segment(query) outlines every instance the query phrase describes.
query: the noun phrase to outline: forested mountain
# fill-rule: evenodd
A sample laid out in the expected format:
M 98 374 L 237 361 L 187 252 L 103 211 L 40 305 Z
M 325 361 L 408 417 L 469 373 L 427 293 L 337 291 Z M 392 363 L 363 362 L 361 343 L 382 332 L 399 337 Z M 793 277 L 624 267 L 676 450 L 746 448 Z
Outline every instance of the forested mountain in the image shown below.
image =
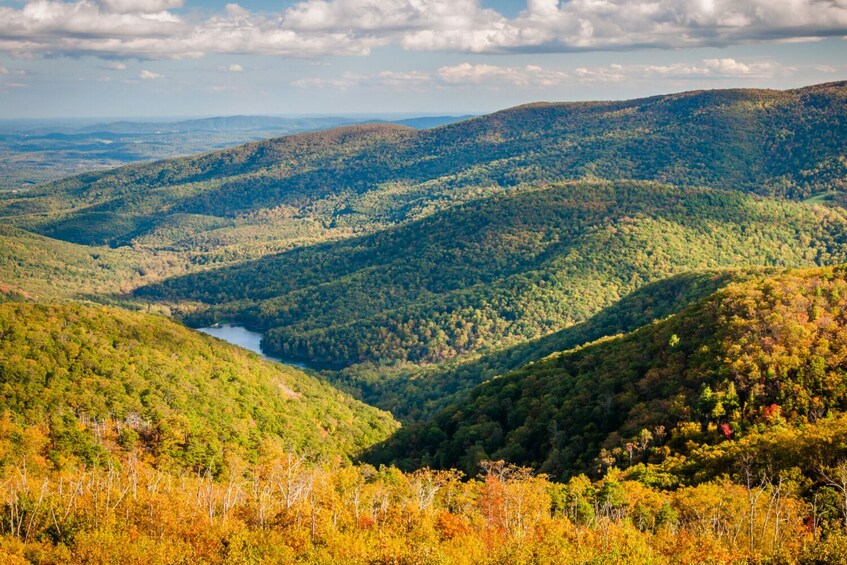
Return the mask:
M 53 301 L 61 299 L 112 301 L 112 297 L 126 294 L 134 288 L 190 269 L 190 259 L 174 253 L 164 252 L 152 253 L 139 249 L 84 246 L 53 239 L 0 224 L 0 301 L 13 297 L 36 301 Z M 126 305 L 128 301 L 121 298 L 120 303 Z
M 480 383 L 556 353 L 609 336 L 633 331 L 656 320 L 666 318 L 707 297 L 730 282 L 745 280 L 775 269 L 749 268 L 687 272 L 643 286 L 584 321 L 550 334 L 501 349 L 422 367 L 405 365 L 381 371 L 367 364 L 352 366 L 337 372 L 325 372 L 331 382 L 355 391 L 367 402 L 384 408 L 409 425 L 422 425 L 439 410 L 454 403 Z
M 296 369 L 259 359 L 256 355 L 188 329 L 163 317 L 98 306 L 0 303 L 0 411 L 15 424 L 30 429 L 33 436 L 20 436 L 14 451 L 3 452 L 3 457 L 18 457 L 20 450 L 34 449 L 32 456 L 52 459 L 52 465 L 74 464 L 99 465 L 110 456 L 102 446 L 103 434 L 126 450 L 137 449 L 156 456 L 164 468 L 221 473 L 226 465 L 257 461 L 260 453 L 274 447 L 311 456 L 349 456 L 388 435 L 396 426 L 389 415 L 356 401 Z M 43 440 L 51 449 L 39 452 Z
M 123 244 L 152 233 L 174 215 L 207 216 L 205 230 L 217 229 L 221 220 L 264 213 L 312 220 L 327 228 L 370 230 L 425 215 L 459 202 L 536 183 L 576 179 L 634 179 L 703 186 L 798 198 L 843 189 L 847 87 L 842 82 L 789 91 L 739 90 L 692 92 L 630 101 L 528 105 L 426 131 L 387 125 L 367 125 L 285 137 L 200 156 L 126 167 L 104 173 L 89 173 L 3 200 L 0 213 L 23 227 L 75 242 Z M 146 245 L 166 246 L 177 243 L 162 233 L 146 240 Z
M 312 462 L 296 452 L 348 453 L 390 430 L 391 420 L 293 371 L 283 369 L 161 318 L 90 306 L 0 305 L 0 463 L 4 516 L 0 523 L 0 558 L 4 563 L 103 562 L 171 563 L 180 561 L 337 563 L 422 562 L 451 563 L 649 563 L 738 562 L 837 563 L 844 556 L 846 509 L 840 488 L 847 469 L 847 429 L 843 331 L 847 271 L 837 268 L 763 276 L 753 273 L 693 275 L 655 286 L 643 295 L 658 311 L 711 286 L 742 278 L 678 315 L 636 331 L 555 356 L 480 387 L 459 412 L 445 411 L 435 423 L 458 426 L 456 438 L 441 436 L 443 445 L 473 439 L 467 457 L 483 457 L 482 442 L 505 442 L 509 457 L 552 456 L 560 464 L 569 452 L 606 438 L 589 471 L 563 482 L 499 460 L 472 467 L 470 480 L 457 470 L 402 472 L 393 467 L 352 466 L 335 457 Z M 648 313 L 632 303 L 606 318 L 625 324 Z M 445 428 L 430 429 L 427 436 L 396 435 L 415 450 Z
M 845 176 L 846 84 L 834 83 L 790 91 L 741 90 L 694 92 L 621 102 L 533 104 L 424 131 L 387 124 L 373 124 L 290 136 L 203 155 L 78 176 L 0 201 L 0 213 L 9 223 L 53 237 L 85 244 L 104 244 L 178 258 L 170 274 L 225 264 L 226 268 L 172 280 L 139 291 L 138 296 L 181 308 L 192 324 L 217 319 L 243 322 L 266 333 L 270 352 L 336 369 L 356 364 L 430 364 L 533 340 L 584 320 L 644 284 L 692 269 L 744 266 L 812 266 L 844 262 L 844 215 L 840 206 L 816 207 L 801 200 L 839 204 Z M 371 396 L 384 407 L 397 405 Z
M 689 189 L 651 183 L 626 181 L 610 183 L 567 183 L 479 200 L 397 228 L 354 239 L 303 248 L 231 267 L 168 280 L 138 292 L 140 296 L 177 303 L 195 301 L 214 306 L 189 318 L 191 323 L 236 320 L 266 331 L 265 345 L 272 354 L 336 368 L 363 362 L 434 363 L 539 337 L 582 321 L 642 285 L 692 269 L 759 265 L 798 266 L 847 262 L 847 217 L 841 208 L 805 204 L 707 188 Z
M 223 116 L 176 121 L 125 121 L 94 123 L 90 120 L 0 120 L 0 192 L 9 191 L 20 192 L 44 183 L 85 172 L 142 162 L 195 154 L 306 131 L 313 131 L 348 125 L 386 121 L 419 129 L 431 128 L 466 119 L 471 116 L 425 116 L 392 120 L 390 116 L 379 119 L 366 116 L 284 117 L 262 116 Z
M 692 92 L 633 101 L 528 105 L 423 131 L 391 124 L 362 125 L 259 142 L 208 154 L 81 175 L 0 199 L 0 503 L 0 562 L 607 563 L 831 563 L 847 554 L 847 266 L 847 150 L 847 82 L 789 91 L 744 90 Z M 322 380 L 215 340 L 150 311 L 172 314 L 187 323 L 240 322 L 265 333 L 266 352 L 319 365 Z M 323 382 L 328 381 L 409 423 L 401 430 L 393 417 Z
M 467 398 L 436 415 L 427 425 L 400 431 L 374 459 L 392 457 L 404 464 L 455 467 L 472 472 L 482 460 L 503 459 L 562 477 L 615 465 L 625 467 L 640 462 L 660 463 L 679 454 L 692 455 L 700 446 L 736 440 L 774 424 L 796 426 L 835 417 L 847 410 L 845 315 L 847 311 L 847 272 L 843 267 L 796 271 L 731 284 L 676 315 L 621 336 L 606 338 L 528 365 L 477 387 Z

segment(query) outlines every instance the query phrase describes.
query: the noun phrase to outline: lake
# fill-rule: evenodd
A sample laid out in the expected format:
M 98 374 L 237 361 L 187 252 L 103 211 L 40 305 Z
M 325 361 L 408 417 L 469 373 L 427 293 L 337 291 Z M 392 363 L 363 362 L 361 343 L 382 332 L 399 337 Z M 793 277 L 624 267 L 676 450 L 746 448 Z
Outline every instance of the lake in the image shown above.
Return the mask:
M 221 324 L 212 327 L 198 328 L 197 331 L 207 334 L 256 353 L 266 359 L 301 368 L 309 368 L 305 363 L 271 357 L 265 354 L 261 349 L 261 345 L 262 334 L 260 333 L 251 331 L 241 326 L 229 324 Z

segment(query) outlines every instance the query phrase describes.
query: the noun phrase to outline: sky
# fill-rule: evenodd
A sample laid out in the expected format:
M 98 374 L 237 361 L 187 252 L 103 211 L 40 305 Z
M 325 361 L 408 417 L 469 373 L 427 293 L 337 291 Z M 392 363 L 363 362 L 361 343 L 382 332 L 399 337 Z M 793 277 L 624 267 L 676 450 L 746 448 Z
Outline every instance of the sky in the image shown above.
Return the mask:
M 237 3 L 220 0 L 0 0 L 0 119 L 78 117 L 178 117 L 223 115 L 460 114 L 488 112 L 528 102 L 623 99 L 688 90 L 737 87 L 782 89 L 847 79 L 847 0 L 241 0 Z

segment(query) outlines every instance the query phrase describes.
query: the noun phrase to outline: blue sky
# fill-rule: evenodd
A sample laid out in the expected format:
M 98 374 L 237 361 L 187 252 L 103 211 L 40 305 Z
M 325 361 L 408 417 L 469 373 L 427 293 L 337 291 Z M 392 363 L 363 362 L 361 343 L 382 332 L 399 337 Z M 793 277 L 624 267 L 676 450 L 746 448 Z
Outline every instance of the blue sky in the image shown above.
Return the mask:
M 0 0 L 0 118 L 194 116 L 235 114 L 466 113 L 486 112 L 527 102 L 626 98 L 694 89 L 736 87 L 787 88 L 847 78 L 847 0 L 522 0 L 244 0 L 237 3 L 209 0 Z

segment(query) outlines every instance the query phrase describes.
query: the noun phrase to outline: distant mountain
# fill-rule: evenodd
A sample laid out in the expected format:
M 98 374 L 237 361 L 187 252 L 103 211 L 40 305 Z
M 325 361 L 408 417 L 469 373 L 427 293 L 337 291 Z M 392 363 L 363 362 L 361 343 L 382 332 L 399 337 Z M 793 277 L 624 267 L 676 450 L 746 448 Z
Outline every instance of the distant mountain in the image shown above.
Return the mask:
M 475 115 L 465 115 L 461 116 L 431 116 L 411 118 L 408 119 L 394 120 L 390 122 L 396 124 L 423 130 L 439 127 L 466 120 L 475 117 Z
M 528 105 L 424 131 L 385 125 L 356 126 L 331 132 L 307 133 L 256 143 L 201 156 L 127 167 L 104 173 L 93 173 L 54 183 L 0 203 L 0 216 L 9 218 L 24 213 L 50 214 L 14 219 L 20 226 L 78 242 L 124 244 L 153 231 L 173 213 L 231 218 L 284 208 L 289 216 L 314 219 L 326 226 L 367 231 L 415 218 L 483 195 L 515 190 L 542 182 L 584 179 L 634 179 L 703 186 L 800 199 L 826 192 L 841 193 L 847 176 L 845 129 L 847 125 L 847 83 L 833 83 L 789 91 L 737 90 L 691 92 L 630 101 Z M 93 235 L 74 227 L 93 222 L 105 227 Z M 116 215 L 125 218 L 120 225 L 109 226 Z
M 354 124 L 378 122 L 391 123 L 419 129 L 428 129 L 472 118 L 472 114 L 463 116 L 425 116 L 393 120 L 384 118 L 376 120 L 354 116 L 279 117 L 269 116 L 226 116 L 167 122 L 136 122 L 130 121 L 108 122 L 87 126 L 80 129 L 77 135 L 98 133 L 121 134 L 126 135 L 199 132 L 224 132 L 247 131 L 291 133 L 303 131 L 322 130 Z
M 202 118 L 178 121 L 160 122 L 127 121 L 109 122 L 83 127 L 78 132 L 82 134 L 93 134 L 106 133 L 128 135 L 201 132 L 226 132 L 249 131 L 268 132 L 272 131 L 291 132 L 325 129 L 349 124 L 360 121 L 354 118 L 342 117 L 300 117 L 292 118 L 265 116 L 223 116 L 219 117 Z
M 127 448 L 136 447 L 155 455 L 161 463 L 179 468 L 220 471 L 230 457 L 254 460 L 264 442 L 310 456 L 349 456 L 385 437 L 396 428 L 390 416 L 358 402 L 294 368 L 261 360 L 258 356 L 186 328 L 163 317 L 98 306 L 0 303 L 0 412 L 7 411 L 20 426 L 44 426 L 57 464 L 71 457 L 91 466 L 107 456 L 89 424 L 99 422 L 103 430 L 113 430 L 115 441 Z
M 689 454 L 699 445 L 735 440 L 777 424 L 800 425 L 847 412 L 847 388 L 844 381 L 846 345 L 843 328 L 847 306 L 847 270 L 839 268 L 798 271 L 731 284 L 707 299 L 666 320 L 648 325 L 627 335 L 606 339 L 552 356 L 479 386 L 465 399 L 437 414 L 428 424 L 401 431 L 371 457 L 373 461 L 395 460 L 409 466 L 457 467 L 474 473 L 480 460 L 503 459 L 562 477 L 611 465 L 625 467 L 641 461 L 651 453 L 655 464 L 667 458 L 671 466 L 684 464 L 684 459 L 672 460 L 675 454 Z M 646 451 L 649 446 L 666 447 Z
M 176 121 L 122 121 L 85 124 L 72 121 L 44 121 L 8 120 L 0 121 L 0 191 L 26 190 L 35 185 L 87 171 L 114 167 L 130 163 L 182 156 L 305 131 L 319 130 L 376 120 L 362 116 L 292 117 L 255 116 L 226 116 Z M 435 116 L 400 119 L 395 122 L 421 129 L 436 127 L 470 117 Z

